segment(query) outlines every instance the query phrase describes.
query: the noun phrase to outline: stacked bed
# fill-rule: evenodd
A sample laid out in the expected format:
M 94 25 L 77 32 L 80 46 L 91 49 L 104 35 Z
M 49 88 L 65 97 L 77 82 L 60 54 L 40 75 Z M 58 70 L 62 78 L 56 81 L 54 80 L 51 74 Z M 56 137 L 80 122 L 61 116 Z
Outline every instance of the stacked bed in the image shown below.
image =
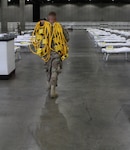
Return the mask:
M 95 42 L 96 46 L 100 47 L 101 51 L 103 54 L 103 58 L 106 62 L 107 61 L 111 53 L 112 54 L 117 54 L 124 53 L 127 61 L 128 57 L 127 53 L 130 53 L 130 39 L 128 37 L 130 36 L 130 32 L 125 31 L 113 30 L 106 28 L 107 29 L 102 28 L 100 29 L 96 29 L 88 28 L 87 30 L 89 33 L 92 38 L 93 36 L 93 38 Z
M 20 52 L 21 54 L 21 49 L 22 47 L 26 48 L 26 51 L 29 52 L 29 46 L 31 45 L 31 41 L 32 35 L 31 37 L 30 33 L 25 34 L 21 35 L 17 35 L 16 33 L 10 33 L 12 32 L 8 33 L 9 34 L 6 33 L 0 34 L 0 38 L 4 37 L 5 36 L 13 36 L 14 38 L 14 50 L 16 57 L 16 59 L 21 59 L 21 55 Z

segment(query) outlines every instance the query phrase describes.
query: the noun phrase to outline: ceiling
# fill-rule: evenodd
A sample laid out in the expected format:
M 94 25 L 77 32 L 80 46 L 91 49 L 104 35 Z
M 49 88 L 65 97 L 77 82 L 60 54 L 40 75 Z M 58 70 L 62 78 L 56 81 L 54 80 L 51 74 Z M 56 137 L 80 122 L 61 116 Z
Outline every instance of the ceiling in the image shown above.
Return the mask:
M 115 3 L 113 4 L 119 3 L 124 4 L 129 3 L 130 5 L 130 0 L 25 0 L 25 2 L 26 4 L 39 3 L 42 5 L 47 4 L 59 4 L 57 3 L 62 4 L 66 4 L 70 3 L 77 4 L 82 3 L 80 4 L 95 3 Z M 21 0 L 8 0 L 8 4 L 19 4 L 19 1 Z
M 40 1 L 39 2 L 44 4 L 49 3 L 62 3 L 60 4 L 65 3 L 130 3 L 130 0 L 34 0 L 32 1 L 36 2 Z

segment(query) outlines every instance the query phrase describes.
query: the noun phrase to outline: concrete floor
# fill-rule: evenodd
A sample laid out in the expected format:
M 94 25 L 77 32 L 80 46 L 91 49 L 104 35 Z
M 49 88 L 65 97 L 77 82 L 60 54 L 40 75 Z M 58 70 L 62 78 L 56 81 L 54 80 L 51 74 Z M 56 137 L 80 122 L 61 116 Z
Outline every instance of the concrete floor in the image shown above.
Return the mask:
M 0 150 L 130 150 L 130 93 L 130 62 L 124 60 L 124 55 L 111 56 L 109 61 L 107 63 L 102 61 L 102 56 L 96 49 L 92 40 L 86 31 L 74 31 L 70 33 L 70 56 L 68 60 L 64 62 L 64 69 L 59 78 L 59 84 L 58 89 L 59 97 L 54 100 L 49 99 L 46 89 L 46 76 L 43 69 L 43 62 L 39 57 L 29 53 L 22 53 L 22 59 L 16 63 L 16 76 L 8 81 L 4 81 L 0 80 Z

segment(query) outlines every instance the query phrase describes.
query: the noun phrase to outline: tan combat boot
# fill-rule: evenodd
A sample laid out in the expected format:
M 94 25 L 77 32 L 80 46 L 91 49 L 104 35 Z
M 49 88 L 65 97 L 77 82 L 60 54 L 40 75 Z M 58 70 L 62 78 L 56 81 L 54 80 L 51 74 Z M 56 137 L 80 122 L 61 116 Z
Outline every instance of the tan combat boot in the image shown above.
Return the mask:
M 58 94 L 56 94 L 56 87 L 53 85 L 51 85 L 50 97 L 53 98 L 59 97 L 58 96 Z

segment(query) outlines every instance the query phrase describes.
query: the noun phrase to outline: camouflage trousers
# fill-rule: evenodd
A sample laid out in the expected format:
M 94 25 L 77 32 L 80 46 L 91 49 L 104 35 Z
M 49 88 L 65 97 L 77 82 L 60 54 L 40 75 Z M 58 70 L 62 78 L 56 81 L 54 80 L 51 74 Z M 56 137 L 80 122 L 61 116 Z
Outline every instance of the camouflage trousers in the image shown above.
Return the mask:
M 58 76 L 60 72 L 61 74 L 62 65 L 62 61 L 60 55 L 57 53 L 52 51 L 51 53 L 51 57 L 49 61 L 45 64 L 45 68 L 47 75 L 47 80 L 51 86 L 52 85 L 57 86 Z

